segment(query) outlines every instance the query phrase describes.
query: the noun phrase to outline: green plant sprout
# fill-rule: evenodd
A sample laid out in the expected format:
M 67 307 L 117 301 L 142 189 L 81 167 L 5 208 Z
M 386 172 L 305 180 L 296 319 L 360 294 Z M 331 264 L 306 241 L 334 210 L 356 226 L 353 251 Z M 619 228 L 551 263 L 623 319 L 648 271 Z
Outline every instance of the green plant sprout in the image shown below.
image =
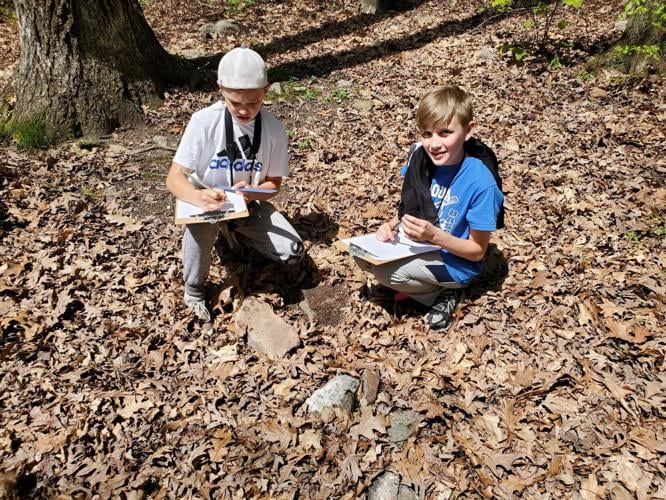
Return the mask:
M 298 149 L 302 151 L 309 148 L 310 147 L 312 143 L 312 139 L 310 137 L 306 137 L 297 143 L 297 145 Z

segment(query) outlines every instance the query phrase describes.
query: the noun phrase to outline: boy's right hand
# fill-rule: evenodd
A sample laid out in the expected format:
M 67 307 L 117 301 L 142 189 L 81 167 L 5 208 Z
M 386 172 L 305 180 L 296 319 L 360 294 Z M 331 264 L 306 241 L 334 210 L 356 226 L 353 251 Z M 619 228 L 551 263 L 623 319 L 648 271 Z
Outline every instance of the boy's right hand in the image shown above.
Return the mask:
M 381 225 L 376 232 L 376 236 L 379 241 L 394 241 L 397 235 L 397 227 L 392 228 L 390 223 L 386 222 Z
M 196 204 L 205 211 L 217 210 L 223 205 L 226 200 L 226 196 L 224 190 L 212 188 L 210 189 L 203 189 L 197 190 L 199 197 L 199 202 Z

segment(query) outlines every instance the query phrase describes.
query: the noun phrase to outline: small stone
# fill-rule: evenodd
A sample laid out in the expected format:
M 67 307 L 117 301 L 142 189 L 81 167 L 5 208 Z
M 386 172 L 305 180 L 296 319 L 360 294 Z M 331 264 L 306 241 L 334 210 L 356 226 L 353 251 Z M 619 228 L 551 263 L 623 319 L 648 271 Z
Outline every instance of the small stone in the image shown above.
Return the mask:
M 336 82 L 336 87 L 341 88 L 348 88 L 352 87 L 353 83 L 352 81 L 348 80 L 341 79 Z
M 270 85 L 269 91 L 277 95 L 281 95 L 283 94 L 283 90 L 280 82 L 276 82 Z
M 398 497 L 400 479 L 398 475 L 390 471 L 386 471 L 375 479 L 369 489 L 367 497 L 368 500 L 396 500 Z
M 238 31 L 241 27 L 238 22 L 232 19 L 227 19 L 225 20 L 221 20 L 215 23 L 207 23 L 202 26 L 199 31 L 204 34 L 221 33 L 225 33 L 231 31 Z
M 345 375 L 339 375 L 314 392 L 306 401 L 306 406 L 311 413 L 322 413 L 327 410 L 331 410 L 338 407 L 350 415 L 356 403 L 356 391 L 359 385 L 359 381 L 351 376 Z
M 400 485 L 398 496 L 398 500 L 418 500 L 418 497 L 412 489 L 405 485 Z
M 221 33 L 231 31 L 236 31 L 242 29 L 238 22 L 233 19 L 228 19 L 226 20 L 222 20 L 218 21 L 215 25 L 216 30 Z
M 110 144 L 108 147 L 108 152 L 112 155 L 118 155 L 125 154 L 129 152 L 128 148 L 125 147 L 119 144 Z
M 362 399 L 368 404 L 372 404 L 376 401 L 380 379 L 379 373 L 375 370 L 365 369 L 363 373 L 361 378 L 362 390 Z
M 206 56 L 206 52 L 202 50 L 196 49 L 186 49 L 181 51 L 181 56 L 187 59 L 194 59 Z
M 628 25 L 628 20 L 626 19 L 619 19 L 615 22 L 614 27 L 618 32 L 624 32 Z
M 271 359 L 278 359 L 283 357 L 300 343 L 300 338 L 295 330 L 281 318 L 274 314 L 270 305 L 253 298 L 244 301 L 236 316 L 235 321 L 240 330 L 247 333 L 247 342 L 249 346 L 265 354 Z
M 419 422 L 419 414 L 411 410 L 399 410 L 391 413 L 389 417 L 390 422 L 390 426 L 387 430 L 390 440 L 395 443 L 407 440 L 411 436 L 417 431 Z
M 493 60 L 495 57 L 495 50 L 490 47 L 485 46 L 480 49 L 476 54 L 476 58 L 481 61 L 486 62 Z
M 369 111 L 373 109 L 375 103 L 373 100 L 367 99 L 354 99 L 351 103 L 352 107 L 361 111 Z
M 168 141 L 167 137 L 159 135 L 155 135 L 157 136 L 153 136 L 153 142 L 159 146 L 166 148 L 168 147 Z
M 593 87 L 590 92 L 591 96 L 596 98 L 603 97 L 607 95 L 606 91 L 598 87 Z
M 315 319 L 315 314 L 311 307 L 310 307 L 309 303 L 307 299 L 303 299 L 299 304 L 300 307 L 303 311 L 310 322 L 313 322 Z

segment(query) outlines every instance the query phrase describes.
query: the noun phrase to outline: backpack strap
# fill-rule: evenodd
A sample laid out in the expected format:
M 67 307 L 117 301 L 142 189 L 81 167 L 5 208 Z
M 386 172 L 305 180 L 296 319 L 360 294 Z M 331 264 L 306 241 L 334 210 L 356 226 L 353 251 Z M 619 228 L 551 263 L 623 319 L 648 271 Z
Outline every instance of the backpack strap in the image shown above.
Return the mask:
M 490 147 L 485 144 L 476 137 L 473 137 L 464 143 L 464 149 L 467 155 L 474 157 L 482 161 L 494 178 L 499 190 L 503 192 L 502 185 L 502 180 L 499 174 L 498 161 L 497 157 Z M 496 228 L 501 229 L 505 227 L 504 220 L 504 206 L 503 203 L 496 221 Z

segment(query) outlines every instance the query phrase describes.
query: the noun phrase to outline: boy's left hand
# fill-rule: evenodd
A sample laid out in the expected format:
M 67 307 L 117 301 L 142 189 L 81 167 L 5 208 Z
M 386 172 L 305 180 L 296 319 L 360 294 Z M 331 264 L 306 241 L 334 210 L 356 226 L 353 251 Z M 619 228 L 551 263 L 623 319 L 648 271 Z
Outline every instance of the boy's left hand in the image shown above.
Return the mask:
M 409 215 L 404 215 L 402 219 L 402 227 L 406 236 L 415 241 L 424 241 L 433 242 L 438 230 L 433 224 L 425 220 Z

